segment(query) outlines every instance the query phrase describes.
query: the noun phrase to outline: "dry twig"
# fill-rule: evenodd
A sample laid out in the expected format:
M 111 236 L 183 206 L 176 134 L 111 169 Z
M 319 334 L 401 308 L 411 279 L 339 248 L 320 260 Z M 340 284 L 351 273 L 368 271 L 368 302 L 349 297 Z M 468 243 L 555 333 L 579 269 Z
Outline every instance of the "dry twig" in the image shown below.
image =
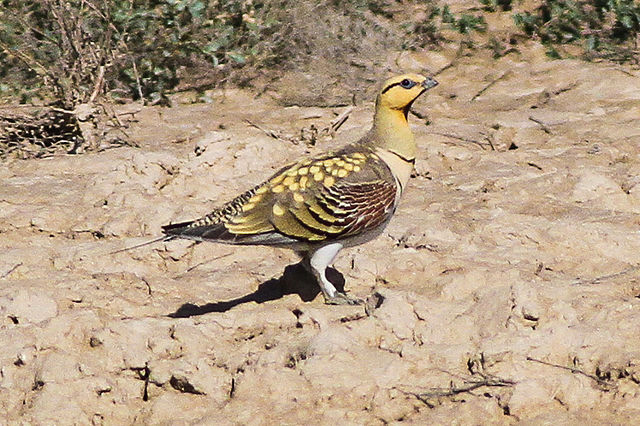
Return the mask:
M 4 273 L 0 277 L 1 278 L 3 279 L 7 277 L 19 267 L 23 265 L 23 263 L 21 262 L 19 262 Z
M 601 276 L 591 279 L 580 279 L 575 282 L 574 285 L 593 284 L 599 284 L 607 280 L 620 277 L 636 271 L 640 269 L 640 263 L 618 272 L 606 275 Z
M 340 127 L 346 122 L 354 107 L 349 107 L 335 118 L 326 126 L 319 130 L 314 123 L 307 128 L 301 128 L 298 136 L 291 136 L 283 135 L 282 132 L 277 131 L 266 128 L 245 118 L 245 122 L 251 126 L 261 131 L 270 137 L 279 140 L 292 143 L 297 145 L 301 142 L 305 142 L 306 144 L 311 146 L 315 145 L 318 139 L 319 135 L 324 135 L 333 138 Z
M 353 110 L 353 107 L 349 107 L 343 112 L 334 119 L 326 129 L 326 133 L 327 133 L 333 137 L 333 136 L 342 125 L 346 122 L 350 115 Z M 325 129 L 322 130 L 325 131 Z
M 505 72 L 498 77 L 493 80 L 489 83 L 472 97 L 470 101 L 472 102 L 474 101 L 485 92 L 508 74 Z
M 505 379 L 488 375 L 481 375 L 481 380 L 465 380 L 462 385 L 456 386 L 452 381 L 449 388 L 432 388 L 430 391 L 421 393 L 405 391 L 399 389 L 402 393 L 413 396 L 425 404 L 430 408 L 434 408 L 436 404 L 432 400 L 444 397 L 451 397 L 463 393 L 469 393 L 477 389 L 484 387 L 509 387 L 515 385 L 515 382 Z
M 464 142 L 471 143 L 477 145 L 482 149 L 485 150 L 485 146 L 490 146 L 494 151 L 495 149 L 492 144 L 493 143 L 484 144 L 475 140 L 466 138 L 452 134 L 448 133 L 438 132 L 429 132 L 429 134 L 437 135 L 446 137 Z
M 261 131 L 266 134 L 266 135 L 275 139 L 283 141 L 292 142 L 295 144 L 298 142 L 290 138 L 286 138 L 280 135 L 279 132 L 263 127 L 249 120 L 250 119 L 245 119 L 244 121 L 251 126 Z
M 530 116 L 529 119 L 531 121 L 539 125 L 540 125 L 541 129 L 547 134 L 552 134 L 552 132 L 546 124 L 540 120 L 532 116 Z
M 572 373 L 581 375 L 593 380 L 604 390 L 609 390 L 616 385 L 612 383 L 595 376 L 597 375 L 590 374 L 580 369 L 573 367 L 569 367 L 556 364 L 533 358 L 528 356 L 526 359 L 528 361 L 535 362 L 544 365 L 569 371 Z

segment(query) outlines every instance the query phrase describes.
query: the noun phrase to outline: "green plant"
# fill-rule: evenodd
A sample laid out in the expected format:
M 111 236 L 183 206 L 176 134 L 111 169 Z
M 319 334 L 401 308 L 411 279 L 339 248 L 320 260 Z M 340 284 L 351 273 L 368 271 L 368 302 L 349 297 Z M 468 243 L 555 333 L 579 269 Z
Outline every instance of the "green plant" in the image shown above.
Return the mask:
M 486 29 L 486 22 L 482 16 L 473 15 L 467 14 L 463 14 L 452 23 L 453 27 L 458 31 L 463 34 L 467 34 L 472 31 L 484 32 Z
M 462 14 L 458 17 L 457 17 L 452 13 L 446 4 L 441 11 L 442 22 L 450 25 L 455 30 L 463 34 L 467 34 L 472 31 L 476 31 L 483 32 L 486 28 L 486 22 L 482 16 L 478 15 Z
M 506 11 L 510 11 L 512 8 L 512 0 L 479 0 L 484 5 L 483 9 L 490 12 L 494 12 L 498 10 Z
M 463 13 L 459 15 L 454 14 L 447 5 L 440 7 L 431 3 L 419 20 L 410 20 L 403 26 L 407 35 L 407 42 L 402 46 L 405 48 L 414 48 L 437 45 L 444 40 L 442 33 L 443 28 L 449 28 L 462 34 L 467 35 L 474 31 L 483 32 L 486 30 L 486 22 L 482 16 Z
M 0 74 L 7 78 L 7 91 L 25 83 L 35 88 L 29 95 L 36 95 L 38 91 L 46 88 L 52 91 L 52 95 L 64 108 L 72 108 L 76 104 L 87 101 L 95 88 L 94 84 L 101 72 L 100 68 L 110 59 L 104 54 L 111 51 L 111 38 L 91 33 L 91 28 L 101 25 L 95 21 L 102 19 L 99 15 L 91 12 L 87 13 L 83 4 L 78 11 L 73 9 L 73 5 L 59 1 L 22 2 L 9 0 L 0 3 L 0 47 L 2 51 Z
M 0 4 L 0 76 L 13 76 L 0 89 L 6 93 L 24 91 L 24 86 L 37 87 L 28 96 L 43 96 L 61 100 L 66 107 L 84 102 L 93 95 L 96 85 L 117 97 L 141 98 L 156 101 L 177 84 L 180 70 L 200 66 L 240 65 L 246 62 L 266 25 L 252 17 L 265 3 L 236 0 L 226 0 L 209 2 L 202 0 L 156 0 L 99 2 L 90 0 L 38 0 L 31 2 L 20 0 L 2 0 Z
M 545 0 L 535 11 L 519 13 L 513 15 L 514 22 L 529 36 L 538 37 L 542 43 L 546 45 L 548 54 L 552 57 L 561 57 L 561 45 L 572 43 L 581 43 L 585 50 L 585 57 L 604 56 L 614 59 L 621 60 L 630 59 L 636 38 L 640 30 L 640 3 L 633 0 Z
M 142 99 L 153 102 L 161 101 L 166 93 L 174 89 L 182 77 L 196 70 L 214 70 L 220 81 L 236 68 L 248 65 L 255 68 L 302 63 L 317 55 L 319 49 L 330 55 L 341 52 L 357 51 L 365 35 L 372 40 L 379 32 L 383 45 L 390 39 L 376 19 L 392 16 L 386 0 L 351 0 L 344 2 L 329 0 L 320 2 L 284 0 L 116 0 L 109 2 L 94 0 L 0 0 L 0 76 L 8 77 L 0 88 L 0 94 L 21 94 L 23 102 L 32 97 L 62 99 L 66 108 L 84 102 L 97 92 L 106 93 L 117 99 Z

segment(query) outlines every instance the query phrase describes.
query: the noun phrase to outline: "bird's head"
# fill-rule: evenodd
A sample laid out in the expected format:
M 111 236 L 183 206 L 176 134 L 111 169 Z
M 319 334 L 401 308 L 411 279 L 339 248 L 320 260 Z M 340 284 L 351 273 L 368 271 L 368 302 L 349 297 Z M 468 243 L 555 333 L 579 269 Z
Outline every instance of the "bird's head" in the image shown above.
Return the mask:
M 423 93 L 427 90 L 439 84 L 435 79 L 417 74 L 410 73 L 395 76 L 387 80 L 382 87 L 382 89 L 379 93 L 376 102 L 377 108 L 381 108 L 395 110 L 403 111 L 406 116 L 413 102 Z

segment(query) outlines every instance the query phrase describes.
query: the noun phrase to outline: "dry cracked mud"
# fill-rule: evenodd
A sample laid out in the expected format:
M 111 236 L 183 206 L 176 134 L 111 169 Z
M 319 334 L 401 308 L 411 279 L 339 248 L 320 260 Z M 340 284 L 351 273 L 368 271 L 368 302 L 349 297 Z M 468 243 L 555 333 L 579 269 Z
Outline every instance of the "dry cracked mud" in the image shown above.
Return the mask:
M 383 235 L 371 243 L 341 252 L 332 275 L 350 294 L 369 298 L 367 308 L 324 306 L 321 296 L 297 265 L 297 257 L 286 250 L 171 241 L 113 254 L 116 250 L 157 237 L 162 224 L 198 217 L 300 155 L 331 149 L 362 134 L 371 122 L 372 101 L 357 105 L 335 139 L 320 138 L 314 147 L 298 140 L 300 129 L 323 128 L 346 108 L 280 107 L 271 97 L 238 90 L 212 91 L 209 103 L 141 108 L 130 131 L 139 148 L 118 148 L 90 154 L 5 162 L 0 169 L 0 419 L 9 424 L 368 424 L 403 422 L 418 424 L 624 424 L 640 418 L 640 70 L 627 65 L 546 60 L 540 48 L 524 54 L 511 54 L 497 61 L 481 55 L 460 58 L 436 76 L 441 84 L 416 103 L 411 121 L 420 149 L 415 173 L 396 216 Z M 439 69 L 454 58 L 445 52 L 404 58 L 413 68 Z M 266 128 L 285 136 L 278 139 L 264 133 Z

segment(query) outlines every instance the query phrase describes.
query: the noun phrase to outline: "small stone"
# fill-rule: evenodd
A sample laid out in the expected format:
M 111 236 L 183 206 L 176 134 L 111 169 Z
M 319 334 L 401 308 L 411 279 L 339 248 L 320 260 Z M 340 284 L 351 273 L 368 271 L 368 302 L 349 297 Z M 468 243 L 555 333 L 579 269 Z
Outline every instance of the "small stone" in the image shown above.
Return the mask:
M 188 377 L 182 374 L 174 373 L 170 379 L 169 382 L 173 388 L 183 393 L 188 393 L 200 395 L 204 395 L 204 392 L 198 389 L 191 383 L 189 381 Z

